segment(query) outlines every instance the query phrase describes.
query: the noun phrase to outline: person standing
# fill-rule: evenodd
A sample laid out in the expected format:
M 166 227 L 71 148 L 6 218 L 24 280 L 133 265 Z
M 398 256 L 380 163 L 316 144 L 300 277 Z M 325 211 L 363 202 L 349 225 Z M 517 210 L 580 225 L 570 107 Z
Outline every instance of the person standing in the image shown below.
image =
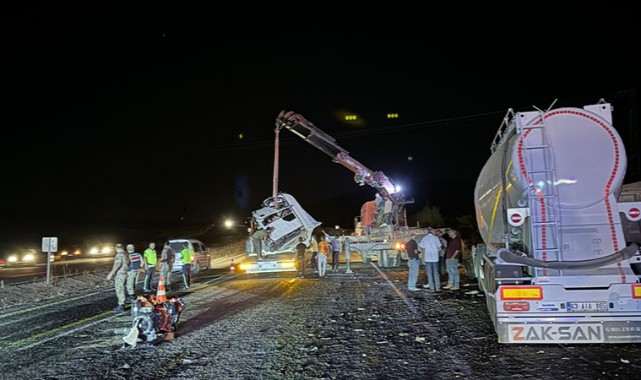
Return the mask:
M 331 252 L 331 246 L 329 242 L 327 242 L 325 236 L 321 234 L 319 243 L 318 265 L 319 277 L 325 277 L 327 262 L 327 258 Z
M 175 260 L 175 251 L 170 245 L 168 241 L 165 240 L 160 260 L 161 264 L 160 271 L 166 291 L 169 292 L 171 289 L 171 279 L 172 271 Z
M 388 199 L 384 201 L 383 210 L 383 224 L 380 226 L 387 225 L 391 225 L 392 221 L 392 211 L 393 205 L 392 200 Z
M 428 233 L 421 240 L 419 245 L 421 249 L 425 266 L 429 288 L 433 291 L 439 291 L 440 289 L 439 256 L 439 251 L 441 247 L 441 243 L 438 237 L 434 235 L 434 231 L 432 228 L 428 228 Z
M 253 251 L 257 254 L 258 258 L 262 258 L 262 253 L 263 243 L 266 238 L 269 237 L 269 233 L 274 229 L 272 227 L 268 227 L 265 229 L 259 229 L 255 231 L 252 235 Z
M 318 272 L 318 261 L 319 247 L 317 239 L 315 235 L 312 235 L 312 237 L 310 243 L 311 257 L 311 261 L 312 271 L 314 272 Z
M 136 285 L 138 278 L 139 272 L 142 266 L 143 261 L 141 253 L 135 252 L 134 244 L 128 244 L 126 248 L 130 258 L 130 263 L 127 274 L 126 287 L 128 295 L 125 301 L 126 304 L 132 303 L 136 296 Z
M 296 246 L 297 256 L 298 278 L 304 278 L 305 276 L 305 253 L 307 249 L 307 245 L 304 242 L 304 240 L 302 236 L 298 238 L 299 242 Z
M 448 275 L 448 284 L 443 288 L 454 290 L 460 289 L 460 274 L 458 270 L 458 265 L 462 257 L 462 243 L 458 231 L 451 229 L 448 232 L 450 240 L 446 249 L 445 258 L 446 256 L 446 264 Z
M 334 236 L 331 242 L 332 258 L 331 266 L 332 268 L 332 272 L 338 272 L 339 260 L 340 253 L 341 247 L 341 243 L 338 237 L 339 236 Z
M 439 272 L 443 275 L 447 274 L 445 258 L 445 251 L 447 247 L 448 243 L 446 239 L 442 236 L 442 232 L 436 228 L 435 232 L 435 236 L 439 238 L 439 242 L 440 241 L 442 246 L 440 250 L 439 251 Z
M 418 245 L 414 238 L 414 234 L 410 234 L 409 240 L 405 245 L 405 249 L 408 256 L 408 290 L 413 291 L 417 291 L 419 290 L 416 285 L 418 279 L 419 267 L 419 254 Z
M 375 195 L 375 200 L 374 200 L 376 208 L 376 218 L 375 222 L 376 226 L 380 226 L 383 222 L 384 201 L 379 192 L 378 194 L 378 191 Z
M 112 269 L 107 276 L 107 280 L 111 280 L 115 276 L 114 282 L 118 305 L 113 310 L 113 312 L 122 312 L 126 309 L 124 308 L 125 300 L 125 285 L 127 277 L 127 271 L 130 263 L 130 259 L 122 244 L 118 242 L 115 246 L 116 253 Z
M 353 273 L 351 269 L 350 263 L 351 255 L 351 245 L 350 238 L 346 236 L 343 237 L 344 247 L 344 251 L 346 262 L 346 273 L 348 274 Z
M 183 289 L 189 289 L 191 284 L 191 268 L 194 255 L 193 251 L 186 242 L 184 243 L 183 248 L 181 252 L 182 269 Z
M 150 242 L 148 248 L 144 251 L 143 256 L 145 263 L 145 277 L 143 285 L 143 292 L 153 292 L 157 289 L 152 288 L 153 282 L 153 277 L 155 272 L 155 268 L 157 261 L 157 255 L 154 242 Z

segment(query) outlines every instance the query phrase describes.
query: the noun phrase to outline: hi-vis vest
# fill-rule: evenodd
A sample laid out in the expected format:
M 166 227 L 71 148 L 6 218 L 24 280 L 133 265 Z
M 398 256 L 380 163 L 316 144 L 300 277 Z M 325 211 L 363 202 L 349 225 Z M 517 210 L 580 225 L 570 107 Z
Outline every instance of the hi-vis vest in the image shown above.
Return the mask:
M 184 248 L 181 252 L 181 260 L 183 264 L 191 264 L 191 263 L 193 260 L 193 250 L 189 248 Z

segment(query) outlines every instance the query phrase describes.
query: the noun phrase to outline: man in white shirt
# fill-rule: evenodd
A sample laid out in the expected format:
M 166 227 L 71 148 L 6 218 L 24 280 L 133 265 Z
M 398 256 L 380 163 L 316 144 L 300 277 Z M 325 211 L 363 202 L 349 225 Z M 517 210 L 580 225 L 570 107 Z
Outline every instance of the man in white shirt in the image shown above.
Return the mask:
M 438 237 L 435 236 L 432 228 L 428 228 L 428 234 L 422 238 L 419 247 L 423 255 L 427 276 L 429 286 L 432 291 L 439 291 L 441 283 L 440 279 L 439 260 L 439 251 L 442 245 Z

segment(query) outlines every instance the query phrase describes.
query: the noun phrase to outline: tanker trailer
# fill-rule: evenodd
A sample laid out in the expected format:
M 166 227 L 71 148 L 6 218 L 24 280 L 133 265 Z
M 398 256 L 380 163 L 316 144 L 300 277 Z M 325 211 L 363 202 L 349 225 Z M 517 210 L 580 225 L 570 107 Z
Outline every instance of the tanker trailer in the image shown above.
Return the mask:
M 565 343 L 641 343 L 641 257 L 639 252 L 638 231 L 628 231 L 622 228 L 622 222 L 638 222 L 641 218 L 641 201 L 625 202 L 619 200 L 627 164 L 625 151 L 620 137 L 613 127 L 611 105 L 602 101 L 582 108 L 562 108 L 516 113 L 509 109 L 491 145 L 491 155 L 477 179 L 474 196 L 478 228 L 484 243 L 478 246 L 475 267 L 480 288 L 485 293 L 488 311 L 500 343 L 528 344 Z

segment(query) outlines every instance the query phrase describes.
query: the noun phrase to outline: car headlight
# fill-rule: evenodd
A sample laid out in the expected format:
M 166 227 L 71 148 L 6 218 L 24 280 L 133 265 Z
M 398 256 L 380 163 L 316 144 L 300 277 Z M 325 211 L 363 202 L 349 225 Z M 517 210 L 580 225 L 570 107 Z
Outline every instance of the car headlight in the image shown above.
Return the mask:
M 108 254 L 112 252 L 112 251 L 111 247 L 103 247 L 101 253 L 106 254 Z
M 9 262 L 14 263 L 18 261 L 18 259 L 17 255 L 12 255 L 7 258 L 8 263 Z
M 60 252 L 61 257 L 62 256 L 66 256 L 68 255 L 68 251 L 64 250 Z
M 23 261 L 35 261 L 35 256 L 32 254 L 25 254 L 23 257 Z
M 94 247 L 92 247 L 89 252 L 91 254 L 97 254 L 98 252 L 98 248 Z

